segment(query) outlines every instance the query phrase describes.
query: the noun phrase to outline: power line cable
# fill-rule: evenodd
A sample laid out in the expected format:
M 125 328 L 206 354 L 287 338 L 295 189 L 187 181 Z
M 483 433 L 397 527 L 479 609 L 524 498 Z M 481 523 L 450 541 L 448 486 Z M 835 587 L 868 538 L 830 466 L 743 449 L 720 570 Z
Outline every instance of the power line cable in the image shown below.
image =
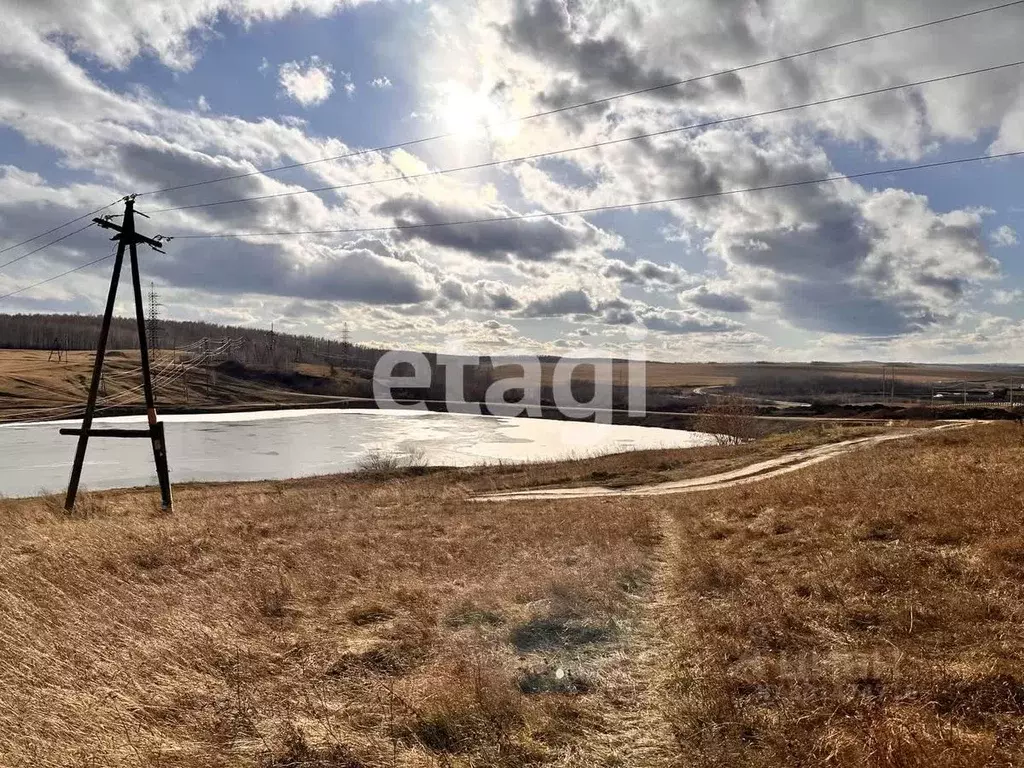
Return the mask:
M 18 257 L 0 265 L 0 270 L 11 265 L 31 256 L 47 248 L 71 237 L 93 226 L 92 221 L 85 226 L 64 235 L 56 239 L 34 249 Z
M 1023 150 L 992 155 L 986 155 L 848 174 L 837 174 L 821 178 L 804 180 L 653 200 L 559 211 L 443 222 L 398 225 L 386 227 L 352 228 L 267 232 L 205 234 L 201 235 L 176 235 L 175 239 L 216 239 L 254 237 L 277 237 L 328 234 L 349 234 L 400 231 L 454 226 L 530 220 L 588 214 L 729 196 L 740 194 L 800 187 L 929 169 L 1024 156 Z M 114 252 L 46 279 L 0 296 L 1 301 L 112 258 Z
M 54 276 L 16 290 L 0 296 L 0 301 L 51 282 L 99 263 L 113 258 L 115 254 L 113 253 L 107 255 L 83 264 Z
M 849 40 L 726 69 L 578 103 L 501 121 L 493 125 L 503 125 L 517 123 L 606 103 L 620 99 L 673 88 L 744 71 L 797 59 L 935 26 L 953 22 L 1022 5 L 1024 0 L 1014 0 L 1000 4 Z M 138 196 L 152 195 L 298 168 L 418 145 L 438 140 L 459 136 L 459 132 L 447 132 L 417 139 L 327 157 L 211 179 L 141 192 Z
M 742 115 L 708 121 L 556 150 L 541 152 L 523 156 L 413 174 L 406 174 L 376 179 L 254 196 L 150 210 L 149 214 L 154 214 L 214 207 L 362 187 L 397 181 L 410 181 L 465 171 L 479 170 L 547 158 L 575 152 L 595 149 L 688 131 L 707 128 L 781 114 L 792 111 L 842 102 L 956 79 L 999 71 L 1024 65 L 1024 59 L 1014 62 L 948 75 L 935 77 L 909 83 L 900 84 Z
M 619 204 L 606 205 L 552 212 L 541 212 L 509 216 L 375 227 L 265 232 L 224 233 L 189 235 L 175 235 L 172 239 L 215 239 L 257 237 L 275 237 L 328 234 L 361 234 L 516 221 L 590 214 L 673 203 L 693 201 L 748 193 L 792 188 L 879 176 L 1022 156 L 1024 151 L 1016 151 L 992 155 L 986 155 L 848 174 L 835 174 L 826 177 L 751 187 Z
M 34 241 L 63 228 L 87 218 L 95 215 L 110 207 L 124 198 L 119 199 L 64 223 L 32 237 L 10 246 L 0 249 L 0 254 L 7 252 Z M 23 258 L 24 256 L 0 266 L 2 268 Z

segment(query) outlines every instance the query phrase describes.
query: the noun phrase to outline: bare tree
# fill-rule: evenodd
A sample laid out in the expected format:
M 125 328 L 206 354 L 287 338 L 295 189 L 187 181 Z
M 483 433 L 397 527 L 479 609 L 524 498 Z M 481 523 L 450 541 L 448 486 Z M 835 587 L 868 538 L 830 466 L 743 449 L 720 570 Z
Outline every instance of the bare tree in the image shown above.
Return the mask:
M 759 410 L 752 401 L 738 396 L 727 395 L 712 397 L 702 409 L 694 424 L 695 430 L 713 435 L 719 445 L 737 445 L 757 439 L 765 434 L 763 422 L 757 418 Z

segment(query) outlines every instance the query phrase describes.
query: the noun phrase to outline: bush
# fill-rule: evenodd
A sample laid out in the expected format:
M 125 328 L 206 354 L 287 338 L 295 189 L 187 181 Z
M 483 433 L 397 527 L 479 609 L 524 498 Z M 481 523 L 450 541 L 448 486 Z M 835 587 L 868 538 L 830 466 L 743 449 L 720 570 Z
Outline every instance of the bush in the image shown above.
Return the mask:
M 357 472 L 368 475 L 386 475 L 410 469 L 426 467 L 428 463 L 425 454 L 422 449 L 414 448 L 402 453 L 373 449 L 360 459 L 357 465 Z
M 713 435 L 719 445 L 737 445 L 762 437 L 765 431 L 763 422 L 757 418 L 758 410 L 755 404 L 744 398 L 733 396 L 714 397 L 702 409 L 694 424 L 694 429 Z

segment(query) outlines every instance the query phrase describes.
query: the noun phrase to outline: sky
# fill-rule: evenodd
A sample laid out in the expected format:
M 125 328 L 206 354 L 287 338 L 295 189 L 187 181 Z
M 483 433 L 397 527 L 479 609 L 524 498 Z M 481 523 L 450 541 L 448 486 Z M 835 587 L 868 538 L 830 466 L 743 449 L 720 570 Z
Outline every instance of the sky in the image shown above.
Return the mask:
M 626 356 L 665 360 L 865 360 L 1019 363 L 1024 317 L 1024 157 L 1011 157 L 777 188 L 783 184 L 1024 151 L 1024 4 L 762 66 L 748 65 L 1001 4 L 996 0 L 404 0 L 77 0 L 0 0 L 0 250 L 134 192 L 140 232 L 171 237 L 164 254 L 141 250 L 143 280 L 158 292 L 165 316 L 339 337 L 346 323 L 355 342 L 465 354 L 529 353 Z M 111 260 L 0 300 L 0 312 L 102 312 Z M 0 269 L 1 296 L 110 253 L 110 233 L 94 226 Z M 0 254 L 0 265 L 77 228 L 80 224 Z M 801 105 L 937 78 L 950 79 L 807 107 Z M 716 77 L 630 96 L 621 95 L 724 70 Z M 586 215 L 535 215 L 612 206 Z M 126 284 L 117 311 L 131 312 Z

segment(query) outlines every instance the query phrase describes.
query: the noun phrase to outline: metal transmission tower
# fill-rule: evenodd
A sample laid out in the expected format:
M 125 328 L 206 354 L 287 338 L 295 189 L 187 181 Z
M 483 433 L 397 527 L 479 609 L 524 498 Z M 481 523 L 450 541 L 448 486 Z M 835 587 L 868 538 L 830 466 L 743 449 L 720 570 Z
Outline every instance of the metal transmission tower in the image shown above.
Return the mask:
M 158 420 L 155 408 L 137 251 L 138 244 L 146 244 L 161 254 L 162 237 L 151 238 L 138 234 L 135 229 L 134 195 L 126 197 L 122 225 L 114 224 L 109 217 L 92 219 L 101 228 L 113 230 L 116 234 L 112 239 L 118 243 L 97 349 L 85 413 L 80 429 L 60 429 L 61 434 L 79 436 L 64 509 L 70 510 L 74 508 L 89 437 L 132 438 L 147 438 L 151 440 L 163 507 L 170 511 L 172 500 L 163 423 Z M 92 424 L 103 371 L 103 365 L 125 250 L 129 251 L 145 401 L 149 428 L 141 430 L 119 429 L 93 429 Z
M 149 313 L 147 323 L 147 329 L 149 345 L 149 350 L 156 350 L 160 348 L 160 341 L 161 329 L 159 313 L 159 309 L 162 305 L 159 300 L 152 281 L 148 295 L 148 303 Z
M 883 364 L 882 369 L 882 400 L 883 404 L 892 404 L 896 397 L 896 374 L 897 368 L 895 364 Z
M 61 340 L 60 337 L 55 337 L 48 356 L 48 362 L 53 360 L 55 356 L 58 363 L 62 362 L 66 363 L 68 359 L 68 351 L 66 342 Z
M 350 350 L 350 327 L 347 321 L 343 325 L 342 331 L 341 348 L 342 362 L 344 363 L 348 361 Z

